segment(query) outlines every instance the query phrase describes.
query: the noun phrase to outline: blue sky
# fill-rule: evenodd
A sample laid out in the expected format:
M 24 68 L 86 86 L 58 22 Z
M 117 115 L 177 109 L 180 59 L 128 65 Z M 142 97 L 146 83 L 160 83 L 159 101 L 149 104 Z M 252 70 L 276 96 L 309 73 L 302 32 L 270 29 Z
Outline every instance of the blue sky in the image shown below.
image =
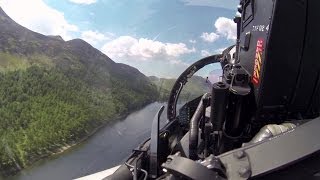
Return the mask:
M 147 75 L 154 75 L 162 77 L 177 77 L 188 65 L 205 56 L 217 53 L 223 49 L 233 44 L 235 39 L 235 24 L 230 20 L 234 17 L 238 0 L 27 0 L 0 0 L 0 5 L 8 15 L 20 24 L 34 31 L 48 35 L 60 35 L 66 40 L 77 38 L 82 38 L 117 62 L 125 63 L 135 67 Z M 214 64 L 199 74 L 204 75 L 220 67 Z

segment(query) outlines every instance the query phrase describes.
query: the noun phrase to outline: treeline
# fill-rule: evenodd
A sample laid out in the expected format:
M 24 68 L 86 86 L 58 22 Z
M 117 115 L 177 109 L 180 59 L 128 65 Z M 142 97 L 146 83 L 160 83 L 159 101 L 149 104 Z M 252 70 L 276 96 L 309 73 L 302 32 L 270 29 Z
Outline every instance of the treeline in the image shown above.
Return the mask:
M 88 134 L 97 127 L 121 114 L 140 107 L 156 99 L 158 95 L 157 96 L 155 86 L 142 84 L 140 89 L 133 89 L 127 86 L 126 82 L 110 78 L 108 88 L 97 88 L 85 82 L 75 75 L 80 73 L 75 69 L 69 70 L 73 76 L 68 75 L 57 68 L 47 69 L 36 66 L 32 66 L 24 70 L 19 70 L 0 73 L 0 170 L 1 174 L 6 175 L 10 174 L 26 166 L 42 157 L 50 154 L 60 148 L 70 143 L 75 142 Z

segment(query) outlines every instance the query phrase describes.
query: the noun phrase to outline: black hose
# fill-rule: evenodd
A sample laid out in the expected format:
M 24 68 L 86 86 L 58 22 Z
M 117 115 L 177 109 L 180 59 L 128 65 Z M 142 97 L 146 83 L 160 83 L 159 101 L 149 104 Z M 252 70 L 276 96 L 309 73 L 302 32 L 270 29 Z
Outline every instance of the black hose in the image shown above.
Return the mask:
M 201 115 L 202 111 L 203 113 L 203 108 L 206 108 L 204 107 L 203 106 L 203 99 L 209 98 L 210 94 L 211 93 L 207 93 L 202 96 L 202 97 L 195 112 L 190 121 L 190 125 L 189 142 L 189 158 L 193 160 L 197 159 L 197 150 L 198 144 L 199 126 L 199 122 Z

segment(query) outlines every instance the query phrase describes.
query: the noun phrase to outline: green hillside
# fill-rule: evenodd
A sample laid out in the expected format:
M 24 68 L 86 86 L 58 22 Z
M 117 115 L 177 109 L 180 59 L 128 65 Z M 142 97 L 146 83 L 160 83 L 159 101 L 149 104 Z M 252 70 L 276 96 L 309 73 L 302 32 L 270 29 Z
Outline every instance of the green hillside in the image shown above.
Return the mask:
M 0 174 L 5 175 L 12 174 L 38 160 L 55 152 L 64 147 L 74 143 L 85 137 L 97 128 L 107 122 L 156 100 L 158 96 L 156 86 L 152 84 L 148 78 L 136 69 L 125 64 L 117 63 L 81 39 L 76 39 L 69 41 L 53 36 L 45 36 L 31 31 L 19 25 L 9 18 L 0 8 L 0 130 Z

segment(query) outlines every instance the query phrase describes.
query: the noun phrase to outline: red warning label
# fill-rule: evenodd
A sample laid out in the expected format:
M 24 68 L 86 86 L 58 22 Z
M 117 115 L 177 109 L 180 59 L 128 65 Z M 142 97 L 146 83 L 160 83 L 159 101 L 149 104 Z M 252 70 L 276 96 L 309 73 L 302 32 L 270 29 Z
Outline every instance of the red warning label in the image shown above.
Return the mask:
M 252 83 L 255 85 L 258 85 L 260 81 L 260 74 L 262 67 L 262 61 L 263 45 L 263 41 L 264 41 L 261 37 L 259 40 L 258 38 L 256 49 L 255 59 L 254 64 L 254 70 L 252 79 Z

